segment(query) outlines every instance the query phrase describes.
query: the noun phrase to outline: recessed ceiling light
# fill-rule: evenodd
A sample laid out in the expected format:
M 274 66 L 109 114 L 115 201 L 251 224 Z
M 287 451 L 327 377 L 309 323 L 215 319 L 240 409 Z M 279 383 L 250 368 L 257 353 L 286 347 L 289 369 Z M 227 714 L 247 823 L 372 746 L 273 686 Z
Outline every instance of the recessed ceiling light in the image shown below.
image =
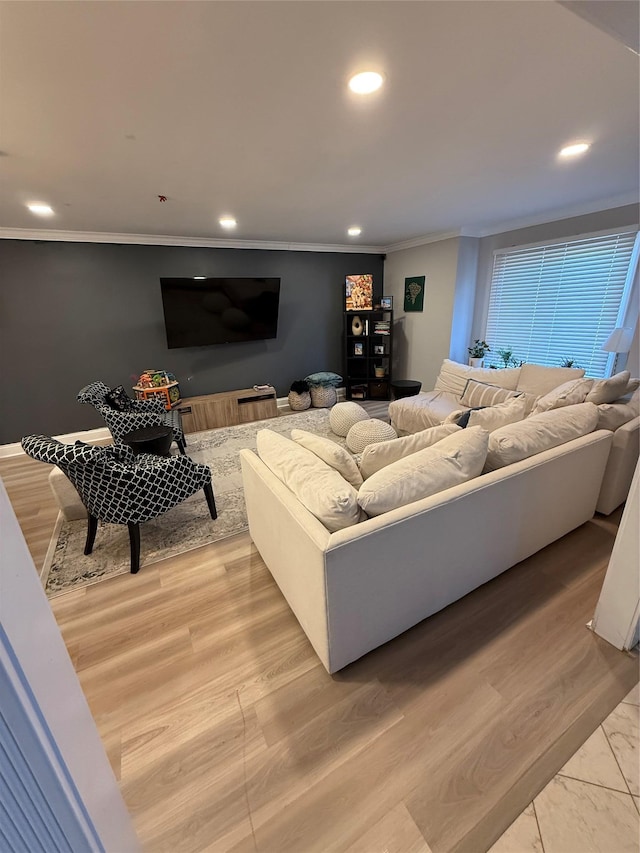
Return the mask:
M 382 86 L 383 78 L 381 74 L 371 71 L 365 71 L 357 74 L 350 78 L 349 83 L 349 88 L 354 92 L 358 94 L 368 94 L 377 90 Z
M 348 235 L 354 237 L 358 236 L 362 233 L 362 229 L 358 226 L 353 226 L 348 229 Z
M 223 217 L 219 220 L 219 224 L 224 228 L 230 229 L 236 227 L 237 223 L 233 217 Z
M 565 157 L 570 157 L 577 156 L 586 152 L 591 147 L 589 143 L 583 142 L 581 143 L 576 143 L 565 147 L 560 150 L 560 156 Z
M 204 280 L 207 278 L 204 276 L 193 276 L 194 280 Z
M 52 215 L 54 212 L 50 206 L 43 203 L 31 203 L 27 205 L 29 210 L 33 213 L 38 215 L 45 216 Z

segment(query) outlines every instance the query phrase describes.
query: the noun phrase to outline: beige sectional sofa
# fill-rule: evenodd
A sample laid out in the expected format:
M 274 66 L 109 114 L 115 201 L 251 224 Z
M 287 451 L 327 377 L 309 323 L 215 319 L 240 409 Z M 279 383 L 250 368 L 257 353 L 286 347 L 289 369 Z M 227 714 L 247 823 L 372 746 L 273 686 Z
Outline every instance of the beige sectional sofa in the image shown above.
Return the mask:
M 627 497 L 640 450 L 640 402 L 638 398 L 638 383 L 625 370 L 609 380 L 595 380 L 584 378 L 584 369 L 548 367 L 534 364 L 525 364 L 518 368 L 498 369 L 474 368 L 444 359 L 433 390 L 392 402 L 389 407 L 391 422 L 399 435 L 407 435 L 441 423 L 454 422 L 473 405 L 481 405 L 491 402 L 478 393 L 478 385 L 496 386 L 511 394 L 518 394 L 521 399 L 501 402 L 498 407 L 524 409 L 517 413 L 517 421 L 536 411 L 536 407 L 567 405 L 567 395 L 574 395 L 572 402 L 593 401 L 598 407 L 598 428 L 610 430 L 613 434 L 612 449 L 603 478 L 596 510 L 607 515 L 617 508 Z M 484 425 L 492 409 L 478 413 L 471 412 L 468 423 Z
M 326 669 L 335 672 L 589 520 L 595 511 L 613 438 L 612 431 L 595 429 L 599 415 L 595 403 L 585 403 L 529 416 L 524 429 L 514 422 L 490 433 L 479 426 L 462 429 L 454 424 L 433 431 L 437 442 L 414 453 L 416 436 L 409 437 L 408 454 L 367 476 L 361 486 L 352 460 L 340 457 L 346 450 L 315 447 L 313 439 L 298 443 L 266 429 L 258 434 L 258 451 L 240 451 L 250 535 Z

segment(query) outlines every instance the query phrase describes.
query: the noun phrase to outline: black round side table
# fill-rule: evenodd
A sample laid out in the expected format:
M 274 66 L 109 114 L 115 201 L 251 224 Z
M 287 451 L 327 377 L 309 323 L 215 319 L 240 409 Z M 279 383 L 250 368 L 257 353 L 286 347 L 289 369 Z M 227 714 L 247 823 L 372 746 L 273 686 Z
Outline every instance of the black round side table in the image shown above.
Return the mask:
M 397 380 L 391 382 L 391 389 L 394 399 L 398 399 L 417 395 L 421 389 L 421 382 L 414 380 Z
M 122 441 L 132 449 L 136 455 L 143 453 L 151 453 L 157 455 L 166 456 L 170 456 L 170 450 L 173 439 L 173 432 L 171 428 L 167 426 L 150 426 L 136 429 L 124 435 Z

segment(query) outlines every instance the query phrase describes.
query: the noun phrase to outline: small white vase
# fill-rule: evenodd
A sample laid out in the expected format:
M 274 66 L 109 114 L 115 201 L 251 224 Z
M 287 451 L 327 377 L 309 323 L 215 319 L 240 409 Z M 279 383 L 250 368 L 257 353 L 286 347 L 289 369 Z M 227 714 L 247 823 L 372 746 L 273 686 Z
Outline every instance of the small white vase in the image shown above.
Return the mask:
M 469 366 L 477 368 L 479 368 L 483 367 L 483 358 L 469 358 L 468 362 Z

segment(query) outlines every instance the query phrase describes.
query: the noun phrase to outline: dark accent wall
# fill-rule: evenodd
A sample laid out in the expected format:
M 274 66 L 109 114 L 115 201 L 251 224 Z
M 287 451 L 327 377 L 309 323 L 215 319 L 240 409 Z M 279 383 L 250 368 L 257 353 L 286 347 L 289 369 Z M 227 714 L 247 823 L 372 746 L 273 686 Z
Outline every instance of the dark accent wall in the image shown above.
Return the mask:
M 80 387 L 99 379 L 112 386 L 122 384 L 130 391 L 134 378 L 147 368 L 166 369 L 177 376 L 183 397 L 236 389 L 269 382 L 285 397 L 292 381 L 320 369 L 341 372 L 341 338 L 345 275 L 372 272 L 376 296 L 383 293 L 383 259 L 376 254 L 308 252 L 0 240 L 0 362 L 2 366 L 2 415 L 0 419 L 0 443 L 18 442 L 23 435 L 35 433 L 53 435 L 105 425 L 93 408 L 75 401 Z M 191 275 L 281 277 L 278 337 L 274 340 L 169 350 L 166 343 L 159 277 L 182 277 Z

